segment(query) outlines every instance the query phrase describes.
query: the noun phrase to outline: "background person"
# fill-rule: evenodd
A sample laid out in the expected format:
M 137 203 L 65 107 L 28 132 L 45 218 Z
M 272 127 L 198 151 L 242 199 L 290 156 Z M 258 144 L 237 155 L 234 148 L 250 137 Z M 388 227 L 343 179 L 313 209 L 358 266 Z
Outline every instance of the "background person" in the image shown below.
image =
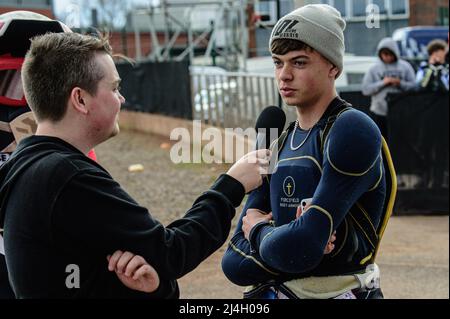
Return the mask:
M 362 93 L 367 96 L 371 97 L 370 111 L 373 119 L 378 126 L 385 139 L 388 139 L 388 129 L 387 125 L 388 105 L 386 98 L 389 93 L 397 93 L 415 89 L 415 73 L 413 67 L 407 62 L 400 58 L 399 50 L 395 41 L 391 38 L 384 38 L 379 43 L 377 49 L 377 54 L 379 58 L 378 62 L 368 70 L 364 77 L 362 85 Z

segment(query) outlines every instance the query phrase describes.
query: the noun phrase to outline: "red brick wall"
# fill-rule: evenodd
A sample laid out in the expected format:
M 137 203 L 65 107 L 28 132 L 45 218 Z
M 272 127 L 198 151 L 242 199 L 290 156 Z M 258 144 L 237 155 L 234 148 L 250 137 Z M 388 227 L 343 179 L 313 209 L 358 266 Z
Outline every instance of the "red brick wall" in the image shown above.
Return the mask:
M 125 55 L 131 58 L 136 58 L 136 50 L 135 37 L 134 33 L 128 33 L 124 34 L 120 32 L 112 32 L 110 35 L 110 43 L 113 49 L 114 53 L 120 53 Z M 147 55 L 151 52 L 152 47 L 150 33 L 146 32 L 147 33 L 141 32 L 140 36 L 141 56 L 143 57 Z M 175 46 L 186 46 L 187 40 L 187 36 L 181 34 L 176 41 Z M 163 46 L 165 40 L 163 34 L 158 34 L 158 39 L 161 46 Z
M 256 37 L 256 28 L 254 22 L 255 16 L 254 5 L 252 4 L 248 4 L 246 11 L 247 17 L 247 25 L 249 32 L 249 38 L 248 36 L 249 42 L 249 57 L 256 57 L 258 53 L 254 50 L 257 48 Z
M 135 58 L 136 56 L 135 38 L 133 33 L 126 33 L 125 38 L 122 33 L 114 32 L 110 36 L 110 43 L 113 49 L 114 53 L 120 53 L 125 55 L 131 58 Z M 149 53 L 151 46 L 150 41 L 150 37 L 148 33 L 140 33 L 141 53 L 142 57 L 143 56 Z
M 438 7 L 444 7 L 448 8 L 449 4 L 448 0 L 409 0 L 410 6 L 410 20 L 409 24 L 412 26 L 417 25 L 436 25 L 439 17 L 438 14 Z

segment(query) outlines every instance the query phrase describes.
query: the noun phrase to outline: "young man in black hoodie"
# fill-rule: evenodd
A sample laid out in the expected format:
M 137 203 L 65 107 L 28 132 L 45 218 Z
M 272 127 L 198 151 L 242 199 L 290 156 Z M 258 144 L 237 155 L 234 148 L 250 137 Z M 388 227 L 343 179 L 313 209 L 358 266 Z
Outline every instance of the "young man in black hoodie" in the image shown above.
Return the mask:
M 261 173 L 265 172 L 271 152 L 264 150 L 250 153 L 233 165 L 227 173 L 219 177 L 211 188 L 198 198 L 184 217 L 165 227 L 151 217 L 146 208 L 139 206 L 101 166 L 86 156 L 90 149 L 118 133 L 118 114 L 124 99 L 119 90 L 120 80 L 112 58 L 112 52 L 107 40 L 73 33 L 53 33 L 34 38 L 22 69 L 22 79 L 27 100 L 38 122 L 36 135 L 22 140 L 9 160 L 0 170 L 0 228 L 4 228 L 5 250 L 11 285 L 17 298 L 73 297 L 110 298 L 118 297 L 135 298 L 177 298 L 179 294 L 176 279 L 191 271 L 202 261 L 222 245 L 227 238 L 235 211 L 246 193 L 261 184 Z M 143 257 L 158 272 L 160 284 L 154 293 L 138 292 L 125 287 L 113 272 L 108 271 L 106 257 L 118 249 L 132 252 Z

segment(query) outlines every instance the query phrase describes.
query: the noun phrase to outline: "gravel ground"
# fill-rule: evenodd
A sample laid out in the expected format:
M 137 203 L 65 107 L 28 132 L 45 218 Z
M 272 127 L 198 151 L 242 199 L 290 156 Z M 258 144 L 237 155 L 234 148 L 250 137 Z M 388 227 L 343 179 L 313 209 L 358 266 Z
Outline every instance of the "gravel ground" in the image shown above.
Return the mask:
M 181 217 L 197 197 L 211 185 L 219 174 L 226 171 L 226 166 L 222 165 L 182 164 L 177 165 L 173 164 L 170 159 L 169 149 L 160 148 L 162 144 L 174 144 L 170 140 L 135 132 L 123 131 L 116 137 L 111 139 L 97 147 L 96 151 L 99 161 L 123 187 L 133 197 L 143 206 L 149 208 L 151 214 L 165 225 L 176 218 Z M 134 164 L 141 164 L 145 169 L 140 172 L 129 172 L 128 167 Z
M 168 139 L 134 132 L 122 131 L 118 136 L 97 147 L 96 150 L 99 161 L 123 187 L 131 195 L 142 205 L 148 208 L 153 216 L 165 225 L 182 216 L 198 196 L 211 185 L 219 174 L 227 170 L 227 166 L 214 164 L 187 164 L 175 165 L 170 161 L 169 150 L 171 143 Z M 391 218 L 377 259 L 382 273 L 381 282 L 386 298 L 449 298 L 449 216 L 403 216 Z M 233 285 L 225 278 L 221 270 L 220 261 L 226 245 L 212 255 L 195 270 L 179 280 L 182 298 L 241 298 L 241 288 Z M 142 164 L 145 169 L 140 172 L 130 173 L 127 168 L 133 164 Z

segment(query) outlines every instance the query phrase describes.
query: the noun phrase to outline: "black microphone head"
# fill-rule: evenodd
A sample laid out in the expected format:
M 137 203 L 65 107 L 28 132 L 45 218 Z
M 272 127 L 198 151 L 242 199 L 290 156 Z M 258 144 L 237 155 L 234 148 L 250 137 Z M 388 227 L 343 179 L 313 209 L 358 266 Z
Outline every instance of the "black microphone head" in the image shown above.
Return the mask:
M 266 148 L 269 148 L 272 139 L 280 136 L 283 131 L 286 121 L 286 116 L 284 112 L 280 107 L 274 106 L 268 106 L 261 112 L 256 122 L 255 128 L 257 133 L 264 133 L 268 137 L 271 133 L 271 129 L 277 129 L 277 135 L 270 138 L 265 138 L 266 143 Z M 261 147 L 261 145 L 258 146 Z

